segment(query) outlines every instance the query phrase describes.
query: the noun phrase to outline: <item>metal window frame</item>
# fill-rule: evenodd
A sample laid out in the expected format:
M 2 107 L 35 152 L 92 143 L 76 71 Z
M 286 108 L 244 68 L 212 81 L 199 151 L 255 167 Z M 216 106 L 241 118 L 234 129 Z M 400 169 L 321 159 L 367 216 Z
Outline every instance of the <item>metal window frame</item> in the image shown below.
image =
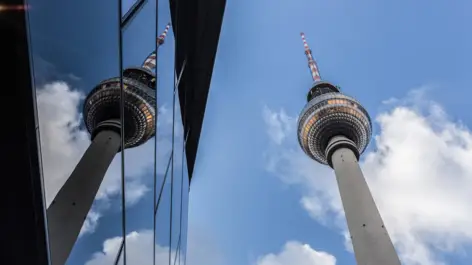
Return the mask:
M 0 21 L 0 27 L 3 38 L 2 59 L 0 63 L 0 73 L 5 88 L 2 94 L 2 98 L 13 99 L 19 107 L 14 115 L 9 114 L 11 110 L 8 104 L 0 104 L 1 111 L 6 114 L 2 123 L 8 124 L 7 129 L 2 131 L 2 136 L 5 140 L 0 147 L 1 155 L 0 163 L 3 171 L 14 175 L 8 179 L 8 185 L 3 185 L 1 194 L 2 212 L 1 224 L 4 229 L 1 239 L 5 247 L 2 252 L 2 262 L 6 264 L 50 264 L 45 212 L 45 202 L 41 168 L 40 145 L 38 138 L 38 131 L 35 90 L 32 80 L 33 70 L 31 66 L 28 21 L 28 12 L 22 11 L 18 12 L 3 12 Z M 27 5 L 25 0 L 10 0 L 8 1 L 0 1 L 1 5 Z

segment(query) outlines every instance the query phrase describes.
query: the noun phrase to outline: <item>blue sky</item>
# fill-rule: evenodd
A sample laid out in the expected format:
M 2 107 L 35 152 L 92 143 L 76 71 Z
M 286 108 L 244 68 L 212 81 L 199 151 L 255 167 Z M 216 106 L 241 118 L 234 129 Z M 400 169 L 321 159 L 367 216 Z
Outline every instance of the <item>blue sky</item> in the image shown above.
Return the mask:
M 466 161 L 472 157 L 471 137 L 468 127 L 472 121 L 472 114 L 464 110 L 469 106 L 467 97 L 472 78 L 468 71 L 472 59 L 471 4 L 467 1 L 397 1 L 393 3 L 306 0 L 295 1 L 227 1 L 227 3 L 196 165 L 189 198 L 189 264 L 246 264 L 269 265 L 302 264 L 322 265 L 333 264 L 332 255 L 338 264 L 356 264 L 344 241 L 345 227 L 332 172 L 303 156 L 297 144 L 294 128 L 297 116 L 304 105 L 311 80 L 299 33 L 304 32 L 319 66 L 323 78 L 341 86 L 342 90 L 362 102 L 374 120 L 374 138 L 361 163 L 380 210 L 405 264 L 470 264 L 472 232 L 467 223 L 472 221 L 468 201 L 468 188 L 472 188 L 472 170 Z M 30 20 L 38 90 L 55 81 L 67 82 L 66 97 L 72 88 L 85 94 L 100 80 L 118 75 L 117 52 L 116 6 L 88 1 L 74 4 L 56 0 L 45 3 L 33 0 Z M 121 235 L 115 177 L 107 177 L 94 210 L 101 216 L 94 232 L 82 236 L 70 259 L 70 264 L 83 264 L 93 258 L 92 254 L 102 250 L 104 240 Z M 155 3 L 149 1 L 124 34 L 124 65 L 139 65 L 153 48 L 156 30 L 160 33 L 169 19 L 168 2 L 159 1 L 159 29 L 155 27 Z M 149 210 L 152 206 L 152 191 L 144 192 L 151 182 L 148 169 L 153 144 L 135 151 L 127 162 L 130 190 L 143 193 L 136 202 L 130 203 L 127 231 L 141 231 L 152 228 Z M 158 161 L 159 169 L 167 163 L 172 102 L 173 35 L 171 32 L 159 52 L 159 86 L 158 103 L 161 108 L 159 146 L 163 146 Z M 70 170 L 85 146 L 80 126 L 64 133 L 72 134 L 70 148 L 76 150 L 62 164 Z M 49 107 L 49 113 L 70 113 L 76 122 L 81 99 L 68 97 L 73 108 L 54 112 L 54 102 L 45 99 L 56 90 L 50 87 L 50 94 L 45 93 L 43 106 Z M 169 232 L 162 228 L 158 237 L 167 238 Z M 51 114 L 39 122 L 47 125 L 46 120 L 56 116 Z M 59 168 L 58 164 L 50 163 L 50 167 Z M 168 216 L 159 215 L 164 223 Z

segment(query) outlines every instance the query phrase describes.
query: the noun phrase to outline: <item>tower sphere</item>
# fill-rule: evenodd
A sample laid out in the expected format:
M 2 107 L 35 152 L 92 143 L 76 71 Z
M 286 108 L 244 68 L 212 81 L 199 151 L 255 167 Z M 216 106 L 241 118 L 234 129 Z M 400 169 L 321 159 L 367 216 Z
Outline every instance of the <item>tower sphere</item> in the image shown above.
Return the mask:
M 315 83 L 308 95 L 308 101 L 301 113 L 298 120 L 298 138 L 300 146 L 308 156 L 322 164 L 328 164 L 326 153 L 326 149 L 330 140 L 336 136 L 344 136 L 353 141 L 357 148 L 357 155 L 362 154 L 367 146 L 370 140 L 372 132 L 372 126 L 370 118 L 367 112 L 358 101 L 339 92 L 339 88 L 327 82 L 320 81 Z
M 103 129 L 113 129 L 120 133 L 120 126 L 124 126 L 124 134 L 125 148 L 131 148 L 141 145 L 154 136 L 155 132 L 156 104 L 155 89 L 156 79 L 154 73 L 144 68 L 128 68 L 123 71 L 124 105 L 123 125 L 120 121 L 121 115 L 120 108 L 121 104 L 120 81 L 119 77 L 104 80 L 91 91 L 86 98 L 84 103 L 83 114 L 86 127 L 88 131 L 91 135 L 92 139 Z

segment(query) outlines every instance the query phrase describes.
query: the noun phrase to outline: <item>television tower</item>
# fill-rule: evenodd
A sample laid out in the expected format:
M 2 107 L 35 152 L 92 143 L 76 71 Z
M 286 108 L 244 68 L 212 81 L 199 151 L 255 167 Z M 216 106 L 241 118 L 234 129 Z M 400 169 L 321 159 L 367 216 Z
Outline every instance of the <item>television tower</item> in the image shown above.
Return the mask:
M 155 135 L 155 126 L 157 118 L 156 107 L 156 77 L 153 70 L 156 66 L 156 50 L 147 57 L 141 67 L 131 67 L 123 70 L 123 80 L 124 106 L 121 105 L 121 87 L 120 76 L 102 81 L 90 92 L 84 101 L 83 110 L 84 123 L 91 136 L 91 143 L 88 148 L 68 179 L 59 191 L 47 210 L 51 263 L 53 265 L 64 265 L 74 245 L 108 168 L 114 157 L 122 148 L 122 136 L 124 140 L 124 148 L 130 148 L 142 145 Z M 163 44 L 170 26 L 168 23 L 163 33 L 157 38 L 157 47 Z M 121 117 L 121 108 L 124 108 L 124 117 Z M 124 127 L 124 135 L 120 135 L 122 126 Z
M 358 101 L 341 93 L 339 87 L 321 79 L 320 73 L 303 33 L 301 33 L 306 55 L 308 60 L 308 64 L 314 83 L 307 96 L 307 102 L 298 119 L 298 140 L 302 149 L 309 157 L 322 164 L 327 164 L 334 169 L 349 230 L 357 264 L 362 265 L 400 265 L 400 261 L 380 215 L 358 163 L 359 157 L 365 150 L 370 140 L 372 132 L 372 127 L 369 115 Z

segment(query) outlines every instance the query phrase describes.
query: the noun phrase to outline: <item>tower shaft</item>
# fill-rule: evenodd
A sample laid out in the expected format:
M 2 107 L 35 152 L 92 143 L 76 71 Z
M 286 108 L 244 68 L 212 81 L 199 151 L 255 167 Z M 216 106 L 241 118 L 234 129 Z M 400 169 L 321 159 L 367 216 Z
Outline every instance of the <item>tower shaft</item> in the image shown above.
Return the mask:
M 112 130 L 103 130 L 97 134 L 70 176 L 55 197 L 53 201 L 47 210 L 48 229 L 50 246 L 51 265 L 64 265 L 74 245 L 97 193 L 101 183 L 110 164 L 120 148 L 121 142 L 121 138 L 119 134 Z
M 170 28 L 170 24 L 169 22 L 166 26 L 165 30 L 163 32 L 157 39 L 157 45 L 156 50 L 150 53 L 145 60 L 142 65 L 142 67 L 147 69 L 151 71 L 156 67 L 157 50 L 159 49 L 160 45 L 162 45 L 164 42 L 168 32 Z
M 397 254 L 374 201 L 362 172 L 359 166 L 357 156 L 350 147 L 342 146 L 342 143 L 352 142 L 343 136 L 338 136 L 333 138 L 329 144 L 332 154 L 330 157 L 332 165 L 334 169 L 349 230 L 357 264 L 362 265 L 401 265 Z

